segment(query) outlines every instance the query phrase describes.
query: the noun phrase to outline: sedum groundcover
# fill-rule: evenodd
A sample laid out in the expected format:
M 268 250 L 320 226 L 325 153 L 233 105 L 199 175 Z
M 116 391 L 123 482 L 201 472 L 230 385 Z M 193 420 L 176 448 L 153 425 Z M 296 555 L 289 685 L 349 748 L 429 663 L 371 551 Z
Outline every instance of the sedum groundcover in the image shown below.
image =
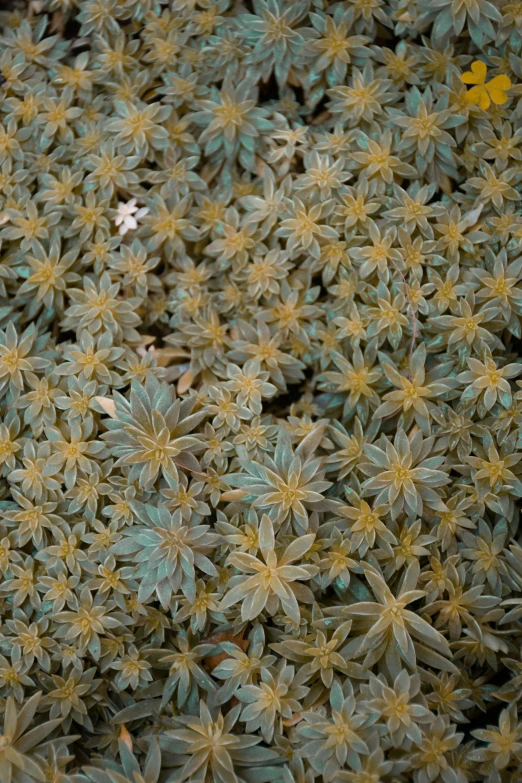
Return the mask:
M 522 81 L 522 2 L 509 0 L 15 0 L 0 10 L 0 668 L 0 783 L 519 783 L 522 779 L 522 537 L 519 527 L 522 461 Z

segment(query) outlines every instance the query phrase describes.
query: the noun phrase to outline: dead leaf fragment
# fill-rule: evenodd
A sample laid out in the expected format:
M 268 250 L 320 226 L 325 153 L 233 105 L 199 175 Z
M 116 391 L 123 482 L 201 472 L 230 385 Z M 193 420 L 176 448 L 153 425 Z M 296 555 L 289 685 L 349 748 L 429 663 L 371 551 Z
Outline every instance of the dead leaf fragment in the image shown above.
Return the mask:
M 112 399 L 100 396 L 96 396 L 95 398 L 98 403 L 102 408 L 110 417 L 115 419 L 117 418 L 116 411 L 116 407 L 114 402 Z
M 178 394 L 182 394 L 189 390 L 191 386 L 194 379 L 193 373 L 189 369 L 181 376 L 178 382 L 177 388 Z
M 248 493 L 240 489 L 230 490 L 221 493 L 220 500 L 223 502 L 232 502 L 241 500 L 249 495 Z
M 298 712 L 297 711 L 290 719 L 284 720 L 283 721 L 283 725 L 287 727 L 291 727 L 297 725 L 303 718 L 302 713 Z
M 245 627 L 238 634 L 234 635 L 234 630 L 232 629 L 228 631 L 217 633 L 203 641 L 207 643 L 219 644 L 221 642 L 230 642 L 238 646 L 241 650 L 246 651 L 249 645 L 248 639 L 244 639 Z M 215 655 L 209 656 L 205 659 L 206 668 L 211 672 L 223 661 L 231 656 L 225 651 L 223 651 Z
M 124 742 L 124 743 L 132 753 L 133 747 L 132 737 L 123 723 L 120 730 L 120 740 Z

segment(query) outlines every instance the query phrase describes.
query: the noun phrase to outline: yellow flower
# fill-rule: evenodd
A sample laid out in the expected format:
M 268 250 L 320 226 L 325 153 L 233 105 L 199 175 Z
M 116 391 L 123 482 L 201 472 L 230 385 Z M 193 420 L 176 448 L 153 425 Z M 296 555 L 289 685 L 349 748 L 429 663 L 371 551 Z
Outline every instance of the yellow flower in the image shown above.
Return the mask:
M 466 96 L 467 102 L 477 105 L 484 110 L 488 109 L 492 100 L 496 105 L 504 104 L 508 98 L 506 91 L 510 89 L 511 85 L 511 81 L 509 77 L 505 75 L 498 75 L 486 84 L 487 67 L 484 62 L 476 60 L 471 66 L 471 70 L 462 74 L 461 79 L 464 84 L 476 85 L 467 92 Z

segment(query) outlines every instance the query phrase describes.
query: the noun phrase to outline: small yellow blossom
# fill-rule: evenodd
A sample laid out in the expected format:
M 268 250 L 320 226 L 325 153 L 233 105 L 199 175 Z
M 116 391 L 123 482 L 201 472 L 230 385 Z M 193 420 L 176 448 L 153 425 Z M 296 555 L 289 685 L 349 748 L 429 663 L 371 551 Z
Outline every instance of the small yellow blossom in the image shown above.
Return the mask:
M 507 92 L 511 87 L 511 81 L 509 77 L 503 74 L 496 76 L 490 81 L 486 83 L 487 67 L 482 61 L 477 60 L 472 63 L 471 70 L 462 74 L 461 79 L 464 84 L 475 85 L 466 94 L 467 102 L 477 105 L 483 110 L 487 110 L 491 106 L 491 101 L 498 105 L 504 104 L 508 98 Z

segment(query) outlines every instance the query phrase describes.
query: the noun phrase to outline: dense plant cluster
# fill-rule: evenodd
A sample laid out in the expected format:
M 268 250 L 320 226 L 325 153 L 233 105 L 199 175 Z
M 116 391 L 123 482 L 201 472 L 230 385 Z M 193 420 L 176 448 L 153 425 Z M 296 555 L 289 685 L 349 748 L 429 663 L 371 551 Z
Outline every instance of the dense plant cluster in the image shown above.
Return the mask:
M 522 65 L 522 2 L 515 0 L 24 0 L 0 16 L 0 713 L 0 783 L 356 783 L 517 783 L 522 777 L 522 536 L 519 530 L 522 464 Z

